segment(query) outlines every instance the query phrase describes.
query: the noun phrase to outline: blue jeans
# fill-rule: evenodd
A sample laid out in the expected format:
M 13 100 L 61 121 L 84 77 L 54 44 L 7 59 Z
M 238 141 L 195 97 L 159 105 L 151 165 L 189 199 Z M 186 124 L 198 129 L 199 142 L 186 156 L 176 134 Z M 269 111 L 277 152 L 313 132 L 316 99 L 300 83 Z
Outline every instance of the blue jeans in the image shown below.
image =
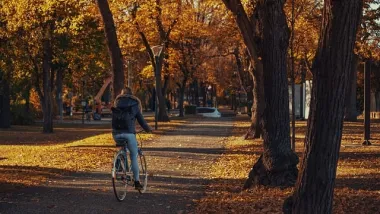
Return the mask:
M 130 157 L 132 164 L 132 171 L 134 176 L 134 180 L 137 181 L 139 181 L 139 169 L 137 155 L 138 157 L 138 151 L 136 135 L 131 133 L 119 133 L 117 134 L 113 134 L 113 137 L 115 141 L 119 144 L 121 144 L 125 141 L 127 141 L 127 147 L 130 152 Z

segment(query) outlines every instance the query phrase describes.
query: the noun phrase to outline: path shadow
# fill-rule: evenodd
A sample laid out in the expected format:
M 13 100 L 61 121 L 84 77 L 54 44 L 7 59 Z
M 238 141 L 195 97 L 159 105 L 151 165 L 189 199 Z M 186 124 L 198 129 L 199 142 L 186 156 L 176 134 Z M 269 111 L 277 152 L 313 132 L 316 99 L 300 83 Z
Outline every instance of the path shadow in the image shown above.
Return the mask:
M 44 179 L 60 177 L 62 175 L 68 174 L 72 173 L 72 171 L 54 168 L 34 166 L 23 166 L 11 165 L 13 166 L 5 165 L 0 165 L 0 172 L 1 176 L 0 185 L 0 192 L 4 192 L 17 190 L 18 188 L 23 187 L 37 183 Z
M 54 128 L 54 133 L 48 134 L 42 134 L 42 128 L 38 126 L 14 126 L 8 130 L 4 130 L 0 131 L 1 139 L 0 145 L 50 145 L 68 143 L 73 141 L 80 140 L 90 137 L 95 136 L 100 134 L 111 133 L 111 130 L 109 126 L 97 125 L 84 125 L 86 126 L 75 124 L 58 124 L 60 125 Z
M 376 153 L 372 153 L 358 152 L 342 152 L 342 150 L 339 154 L 339 160 L 348 160 L 354 162 L 360 162 L 371 159 L 379 159 L 380 162 L 380 154 Z
M 69 146 L 66 148 L 117 148 L 117 146 L 113 145 L 79 145 L 75 146 Z
M 175 147 L 159 147 L 161 148 L 155 147 L 146 147 L 142 149 L 144 150 L 142 151 L 149 152 L 172 152 L 187 153 L 191 153 L 210 154 L 220 154 L 224 152 L 224 149 L 222 148 L 182 148 L 184 147 L 179 148 Z
M 336 187 L 339 188 L 343 188 L 347 187 L 356 190 L 380 191 L 380 173 L 370 173 L 372 174 L 368 174 L 356 175 L 352 177 L 348 177 L 338 178 L 336 180 Z
M 48 213 L 52 212 L 67 213 L 107 213 L 111 212 L 116 213 L 153 213 L 187 213 L 194 209 L 194 199 L 202 197 L 206 189 L 209 182 L 214 182 L 213 180 L 203 179 L 160 176 L 153 176 L 149 177 L 148 191 L 144 194 L 140 194 L 133 189 L 129 191 L 125 200 L 120 203 L 115 198 L 110 180 L 109 173 L 76 173 L 72 176 L 66 176 L 60 179 L 67 182 L 71 182 L 66 185 L 38 186 L 23 189 L 6 195 L 0 202 L 0 213 L 17 213 L 28 210 L 33 210 L 34 213 Z M 223 182 L 236 184 L 239 181 L 231 179 Z

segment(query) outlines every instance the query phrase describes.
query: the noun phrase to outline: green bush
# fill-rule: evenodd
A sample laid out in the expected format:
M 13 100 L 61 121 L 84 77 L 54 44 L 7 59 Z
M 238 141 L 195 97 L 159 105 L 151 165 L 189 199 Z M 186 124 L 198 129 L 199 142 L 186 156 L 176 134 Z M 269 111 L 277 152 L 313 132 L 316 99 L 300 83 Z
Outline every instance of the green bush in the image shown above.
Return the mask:
M 185 109 L 185 114 L 196 114 L 196 107 L 198 106 L 192 105 L 187 105 L 189 106 L 185 106 L 184 111 Z
M 12 104 L 11 107 L 11 124 L 14 125 L 29 125 L 34 124 L 36 116 L 37 116 L 37 111 L 31 106 L 30 106 L 28 114 L 25 110 L 25 104 Z

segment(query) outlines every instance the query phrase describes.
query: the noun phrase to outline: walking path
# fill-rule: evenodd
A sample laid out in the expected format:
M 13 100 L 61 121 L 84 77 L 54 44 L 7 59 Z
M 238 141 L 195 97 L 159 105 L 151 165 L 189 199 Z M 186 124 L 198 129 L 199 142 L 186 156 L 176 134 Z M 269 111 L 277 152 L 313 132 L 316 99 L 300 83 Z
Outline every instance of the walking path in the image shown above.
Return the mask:
M 78 173 L 51 180 L 46 184 L 41 186 L 28 188 L 13 193 L 0 201 L 0 214 L 11 213 L 111 213 L 192 213 L 194 201 L 203 196 L 206 185 L 209 181 L 208 174 L 213 163 L 223 151 L 224 139 L 232 132 L 233 118 L 218 118 L 214 119 L 198 118 L 183 124 L 175 130 L 170 131 L 151 142 L 146 143 L 143 150 L 147 156 L 149 178 L 148 189 L 146 193 L 140 194 L 133 190 L 123 202 L 117 202 L 113 193 L 109 171 Z

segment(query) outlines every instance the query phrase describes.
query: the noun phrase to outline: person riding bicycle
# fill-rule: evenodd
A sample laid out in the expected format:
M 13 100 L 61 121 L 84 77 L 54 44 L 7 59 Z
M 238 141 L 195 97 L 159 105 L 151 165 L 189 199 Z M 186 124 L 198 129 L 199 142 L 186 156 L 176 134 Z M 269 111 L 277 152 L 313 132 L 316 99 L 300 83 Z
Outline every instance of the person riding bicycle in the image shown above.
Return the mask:
M 129 87 L 125 87 L 122 91 L 120 95 L 117 96 L 114 102 L 114 107 L 112 107 L 113 116 L 112 121 L 112 134 L 113 138 L 118 145 L 122 145 L 123 143 L 127 142 L 127 147 L 130 152 L 130 157 L 132 164 L 132 170 L 134 177 L 135 185 L 135 189 L 144 189 L 139 180 L 139 170 L 137 156 L 138 158 L 138 150 L 135 127 L 135 123 L 136 119 L 142 128 L 147 132 L 151 132 L 152 130 L 145 120 L 142 114 L 142 110 L 141 101 L 136 97 L 132 95 L 132 91 Z

